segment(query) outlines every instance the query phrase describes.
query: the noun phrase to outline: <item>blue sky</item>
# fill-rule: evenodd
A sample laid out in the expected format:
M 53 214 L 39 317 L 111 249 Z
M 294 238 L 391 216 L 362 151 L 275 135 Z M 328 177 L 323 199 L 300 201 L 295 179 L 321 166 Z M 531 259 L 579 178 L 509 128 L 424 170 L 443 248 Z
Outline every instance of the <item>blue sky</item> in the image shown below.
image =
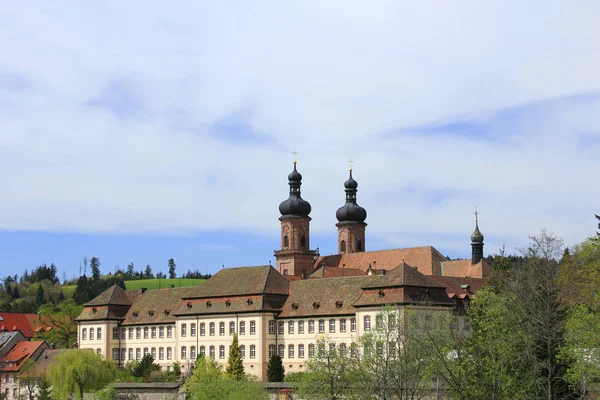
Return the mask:
M 168 258 L 175 258 L 180 272 L 196 268 L 213 272 L 224 266 L 267 264 L 279 242 L 278 203 L 285 199 L 293 149 L 298 149 L 299 171 L 304 175 L 303 196 L 312 203 L 312 245 L 327 254 L 336 251 L 335 210 L 343 204 L 349 156 L 359 185 L 358 202 L 368 210 L 367 249 L 432 245 L 451 257 L 469 257 L 474 206 L 479 208 L 486 253 L 495 253 L 504 244 L 511 253 L 526 245 L 528 236 L 546 228 L 572 245 L 595 233 L 600 186 L 596 184 L 600 150 L 600 52 L 597 2 L 437 2 L 435 8 L 426 3 L 383 1 L 365 8 L 361 2 L 232 2 L 163 4 L 143 2 L 104 2 L 102 9 L 65 0 L 54 3 L 33 2 L 0 10 L 0 34 L 4 39 L 0 56 L 0 247 L 0 275 L 53 262 L 70 277 L 77 274 L 82 257 L 99 256 L 106 271 L 132 263 L 164 271 Z

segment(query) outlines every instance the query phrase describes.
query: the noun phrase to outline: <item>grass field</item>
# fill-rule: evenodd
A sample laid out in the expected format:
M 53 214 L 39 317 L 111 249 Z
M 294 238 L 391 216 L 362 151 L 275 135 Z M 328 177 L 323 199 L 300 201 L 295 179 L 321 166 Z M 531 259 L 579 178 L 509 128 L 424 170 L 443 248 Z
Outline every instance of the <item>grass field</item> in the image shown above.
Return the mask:
M 127 290 L 136 290 L 141 288 L 145 288 L 151 290 L 153 289 L 168 288 L 172 285 L 176 288 L 181 287 L 197 286 L 205 281 L 205 279 L 193 279 L 177 278 L 175 279 L 151 279 L 137 280 L 125 281 L 125 285 Z

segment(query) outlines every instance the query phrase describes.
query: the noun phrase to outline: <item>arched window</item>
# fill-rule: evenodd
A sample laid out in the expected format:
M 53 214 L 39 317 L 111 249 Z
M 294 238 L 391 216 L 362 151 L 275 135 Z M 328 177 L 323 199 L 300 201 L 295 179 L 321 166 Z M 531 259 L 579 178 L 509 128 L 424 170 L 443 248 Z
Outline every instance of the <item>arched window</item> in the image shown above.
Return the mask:
M 362 242 L 359 238 L 356 243 L 356 251 L 361 252 L 362 250 Z
M 283 242 L 284 248 L 288 248 L 289 246 L 289 239 L 288 235 L 285 235 L 284 238 L 284 244 Z
M 343 239 L 340 244 L 340 251 L 343 253 L 347 252 L 346 251 L 346 243 Z
M 304 234 L 301 235 L 300 246 L 302 247 L 306 247 L 306 238 Z

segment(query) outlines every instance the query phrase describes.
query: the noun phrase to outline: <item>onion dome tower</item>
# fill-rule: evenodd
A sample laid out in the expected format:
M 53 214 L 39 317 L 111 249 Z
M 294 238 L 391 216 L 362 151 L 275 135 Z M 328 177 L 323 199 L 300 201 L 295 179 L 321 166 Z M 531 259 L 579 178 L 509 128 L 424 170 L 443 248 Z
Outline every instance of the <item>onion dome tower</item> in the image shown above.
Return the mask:
M 342 253 L 365 252 L 365 229 L 367 225 L 364 221 L 366 220 L 367 214 L 366 210 L 357 204 L 356 197 L 358 184 L 352 175 L 352 169 L 350 166 L 349 173 L 349 178 L 344 184 L 346 196 L 346 203 L 336 211 L 336 217 L 339 222 L 335 225 L 338 227 L 338 252 Z
M 281 249 L 275 251 L 275 255 L 277 262 L 277 270 L 283 275 L 291 275 L 305 278 L 312 274 L 314 267 L 314 262 L 316 251 L 310 249 L 310 217 L 311 207 L 310 203 L 301 197 L 302 176 L 297 170 L 296 160 L 294 160 L 293 167 L 293 171 L 288 175 L 289 193 L 289 198 L 279 204 L 281 227 Z
M 475 213 L 476 219 L 476 226 L 474 231 L 471 235 L 472 257 L 471 261 L 473 265 L 478 263 L 482 260 L 483 256 L 484 236 L 479 229 L 478 224 L 478 213 L 476 209 Z

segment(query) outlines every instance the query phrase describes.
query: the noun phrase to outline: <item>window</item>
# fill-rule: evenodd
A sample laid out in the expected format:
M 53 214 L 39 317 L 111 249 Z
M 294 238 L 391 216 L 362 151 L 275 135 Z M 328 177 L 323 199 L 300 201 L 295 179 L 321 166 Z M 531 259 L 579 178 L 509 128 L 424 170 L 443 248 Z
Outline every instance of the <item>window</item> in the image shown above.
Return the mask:
M 346 332 L 346 319 L 340 319 L 340 332 Z
M 330 333 L 334 333 L 335 331 L 335 319 L 330 319 L 329 322 L 329 331 Z
M 144 339 L 148 339 L 149 332 L 149 328 L 148 327 L 144 327 L 143 335 Z
M 171 360 L 172 358 L 172 349 L 171 347 L 167 347 L 167 360 Z
M 133 340 L 133 328 L 129 328 L 128 333 L 128 339 Z
M 162 338 L 160 339 L 164 338 L 164 327 L 160 326 L 162 327 L 159 327 L 159 338 Z
M 250 333 L 251 335 L 255 335 L 256 333 L 256 321 L 250 321 Z
M 288 333 L 290 334 L 294 334 L 294 321 L 289 321 L 288 324 Z
M 136 348 L 136 360 L 140 360 L 141 358 L 141 350 L 140 348 Z
M 357 240 L 356 245 L 356 250 L 357 252 L 361 252 L 362 250 L 362 242 L 359 238 L 359 240 Z
M 187 331 L 187 324 L 183 323 L 181 326 L 181 337 L 186 337 Z
M 167 329 L 167 338 L 172 338 L 172 326 L 168 326 Z
M 383 343 L 379 342 L 376 345 L 376 350 L 377 354 L 379 357 L 383 356 Z
M 241 335 L 245 335 L 245 321 L 240 321 L 239 324 L 239 334 Z
M 346 354 L 347 348 L 345 343 L 341 343 L 340 346 L 340 355 L 342 356 L 346 356 Z
M 231 321 L 229 325 L 229 334 L 231 335 L 235 334 L 235 322 L 233 321 Z
M 383 318 L 381 314 L 378 314 L 376 317 L 376 328 L 378 329 L 382 329 L 383 327 Z
M 391 329 L 395 329 L 396 327 L 397 322 L 397 318 L 396 314 L 393 314 L 393 313 L 388 316 L 388 325 Z
M 285 346 L 283 344 L 279 344 L 278 349 L 278 351 L 280 358 L 284 358 Z
M 225 357 L 225 347 L 226 346 L 223 345 L 219 346 L 219 357 L 220 359 L 224 359 Z
M 83 328 L 82 331 L 82 340 L 87 340 L 87 328 Z
M 225 334 L 225 322 L 220 322 L 219 325 L 219 331 L 221 336 L 224 336 Z
M 113 348 L 112 352 L 112 356 L 113 360 L 118 360 L 119 358 L 119 349 L 117 348 Z
M 210 336 L 214 336 L 215 334 L 215 323 L 213 322 L 211 322 L 209 326 L 209 332 Z
M 364 329 L 365 331 L 369 331 L 371 328 L 371 321 L 370 316 L 364 316 Z
M 205 323 L 203 322 L 201 323 L 200 324 L 200 336 L 205 336 Z
M 315 346 L 314 344 L 310 344 L 308 345 L 309 357 L 311 358 L 315 356 Z
M 152 347 L 151 350 L 151 355 L 153 359 L 154 360 L 158 359 L 157 358 L 156 348 L 154 347 Z
M 298 358 L 304 358 L 304 344 L 299 344 L 298 347 Z
M 145 357 L 148 353 L 149 355 L 149 351 L 147 347 L 143 348 L 143 354 Z
M 275 332 L 275 321 L 273 320 L 269 320 L 268 325 L 268 330 L 269 334 L 274 334 Z
M 279 327 L 278 331 L 280 331 L 277 333 L 281 334 L 284 334 L 285 328 L 284 323 L 283 321 L 279 321 Z
M 343 239 L 340 244 L 340 249 L 341 253 L 345 253 L 346 251 L 346 243 Z
M 121 339 L 124 340 L 126 339 L 126 332 L 127 332 L 125 328 L 122 328 L 121 331 Z
M 269 347 L 269 358 L 271 358 L 275 353 L 275 346 L 274 344 L 270 344 Z
M 352 318 L 351 321 L 351 332 L 355 332 L 356 330 L 356 318 Z
M 201 357 L 205 357 L 205 346 L 200 346 L 199 351 L 199 356 Z
M 159 349 L 159 360 L 163 360 L 164 358 L 164 349 L 165 348 L 161 347 Z
M 190 331 L 191 337 L 195 337 L 196 335 L 196 323 L 191 323 L 190 326 Z
M 182 346 L 181 349 L 181 357 L 182 359 L 186 359 L 187 357 L 187 350 L 186 346 Z
M 215 346 L 213 346 L 211 345 L 209 349 L 209 354 L 212 359 L 216 358 L 215 357 Z
M 133 360 L 133 348 L 129 348 L 128 353 L 128 358 L 129 360 Z
M 288 358 L 294 358 L 294 346 L 295 345 L 292 344 L 288 345 Z
M 304 334 L 304 322 L 305 321 L 301 320 L 299 321 L 298 322 L 298 333 L 300 334 Z
M 315 332 L 314 321 L 315 320 L 309 320 L 308 323 L 308 329 L 309 333 L 313 333 Z
M 97 340 L 101 340 L 102 338 L 102 328 L 97 328 Z
M 152 327 L 151 330 L 151 337 L 152 339 L 156 339 L 156 327 Z
M 254 345 L 250 345 L 250 358 L 252 359 L 256 358 L 256 346 Z
M 325 331 L 325 320 L 319 320 L 319 333 L 324 333 Z
M 335 345 L 336 347 L 335 343 L 330 343 L 329 346 L 329 352 L 332 353 L 335 351 Z
M 94 328 L 90 328 L 89 333 L 90 331 L 90 340 L 94 340 Z
M 290 247 L 289 246 L 289 238 L 286 234 L 284 237 L 284 244 L 283 242 L 284 248 Z
M 118 327 L 113 327 L 112 330 L 112 339 L 114 340 L 118 340 L 119 333 L 118 331 Z
M 325 355 L 325 344 L 323 343 L 319 343 L 318 346 L 320 357 L 324 357 Z
M 240 348 L 240 356 L 243 360 L 245 357 L 245 345 L 241 345 Z
M 306 245 L 306 238 L 304 234 L 301 235 L 300 245 L 301 247 L 305 247 Z
M 136 328 L 136 339 L 141 339 L 141 328 Z
M 389 349 L 388 349 L 390 357 L 393 358 L 397 357 L 396 356 L 396 343 L 392 342 L 390 342 L 389 345 Z
M 121 348 L 120 354 L 121 360 L 125 360 L 126 358 L 126 350 L 125 348 Z

